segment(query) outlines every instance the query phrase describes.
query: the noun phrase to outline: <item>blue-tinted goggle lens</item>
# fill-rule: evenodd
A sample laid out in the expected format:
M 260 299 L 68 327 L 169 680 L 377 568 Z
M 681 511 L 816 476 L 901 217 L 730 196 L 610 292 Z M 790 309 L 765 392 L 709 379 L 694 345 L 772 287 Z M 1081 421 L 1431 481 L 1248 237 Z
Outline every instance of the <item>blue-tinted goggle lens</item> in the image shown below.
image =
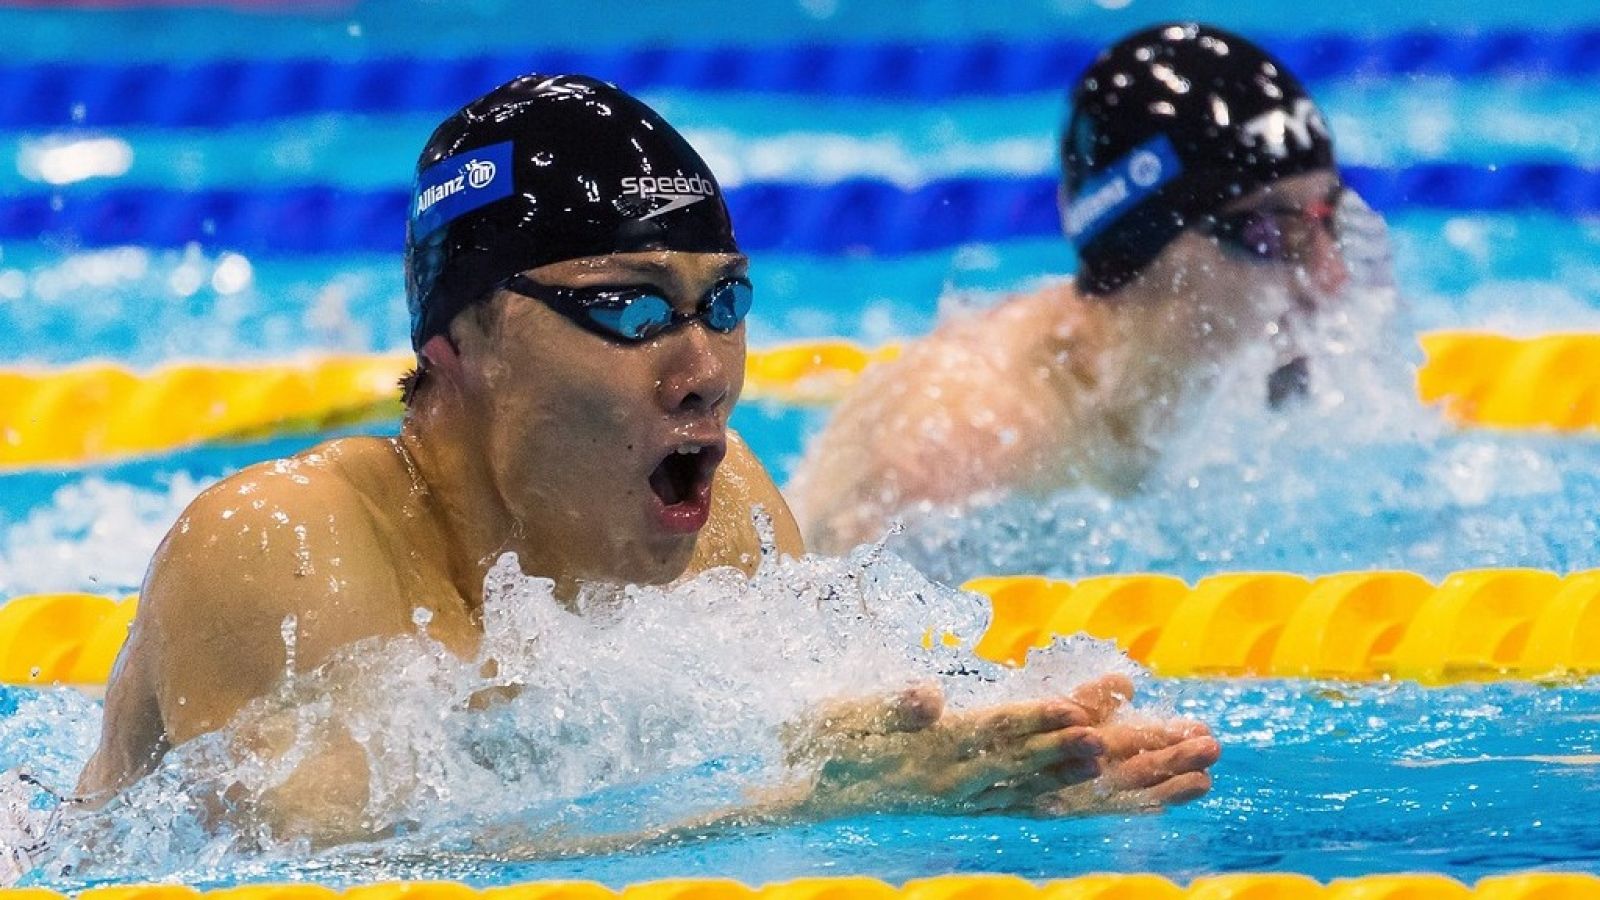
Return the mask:
M 702 314 L 707 325 L 714 330 L 724 333 L 733 331 L 746 317 L 753 303 L 753 287 L 749 282 L 741 280 L 723 282 L 714 287 L 703 302 Z
M 623 298 L 603 300 L 583 305 L 580 312 L 594 326 L 625 340 L 640 341 L 659 333 L 672 325 L 674 312 L 669 301 L 660 295 L 644 293 Z
M 545 302 L 549 307 L 587 329 L 612 339 L 628 342 L 643 342 L 681 324 L 700 318 L 710 328 L 720 333 L 733 332 L 747 315 L 753 303 L 753 286 L 743 278 L 721 281 L 705 295 L 696 313 L 687 315 L 677 313 L 669 300 L 653 288 L 610 288 L 588 289 L 550 287 L 519 275 L 508 281 L 510 289 Z

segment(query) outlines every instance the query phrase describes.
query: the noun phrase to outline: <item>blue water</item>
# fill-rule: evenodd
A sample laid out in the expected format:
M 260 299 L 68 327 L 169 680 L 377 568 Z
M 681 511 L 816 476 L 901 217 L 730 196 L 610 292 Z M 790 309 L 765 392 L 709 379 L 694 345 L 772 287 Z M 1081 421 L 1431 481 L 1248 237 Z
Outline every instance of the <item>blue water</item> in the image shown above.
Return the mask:
M 801 828 L 761 829 L 685 846 L 557 862 L 486 861 L 455 850 L 397 859 L 380 847 L 299 863 L 183 870 L 201 885 L 295 878 L 360 881 L 386 877 L 454 877 L 485 885 L 533 877 L 591 877 L 614 884 L 670 875 L 729 875 L 750 881 L 859 872 L 896 880 L 948 871 L 1006 871 L 1043 879 L 1101 870 L 1154 870 L 1176 878 L 1232 870 L 1294 870 L 1324 878 L 1384 871 L 1439 871 L 1463 878 L 1526 867 L 1600 870 L 1600 829 L 1593 824 L 1600 694 L 1595 686 L 1365 687 L 1281 683 L 1171 682 L 1154 686 L 1178 708 L 1211 722 L 1227 747 L 1210 798 L 1167 815 L 1060 821 L 870 817 Z M 976 512 L 968 521 L 908 534 L 898 548 L 927 571 L 952 580 L 989 571 L 1044 571 L 1067 576 L 1134 570 L 1171 571 L 1190 578 L 1241 567 L 1328 571 L 1402 565 L 1434 577 L 1472 565 L 1535 565 L 1566 571 L 1600 567 L 1600 442 L 1590 438 L 1460 432 L 1436 424 L 1309 448 L 1288 438 L 1228 432 L 1233 457 L 1179 472 L 1134 501 L 1079 495 Z M 1195 11 L 1177 0 L 1031 0 L 988 7 L 947 0 L 893 6 L 838 0 L 749 5 L 569 3 L 527 11 L 498 0 L 450 3 L 321 2 L 290 16 L 189 9 L 132 11 L 0 10 L 12 67 L 42 62 L 457 56 L 573 48 L 768 46 L 782 42 L 1104 40 L 1148 22 Z M 52 236 L 0 245 L 0 360 L 49 366 L 106 357 L 144 368 L 179 358 L 270 359 L 306 352 L 388 352 L 407 346 L 400 259 L 382 254 L 241 255 L 225 247 L 79 249 Z M 1050 173 L 1062 100 L 1056 91 L 966 98 L 936 104 L 658 90 L 647 97 L 690 134 L 728 186 L 767 180 L 817 186 L 860 177 L 910 186 L 955 174 L 1021 178 Z M 216 129 L 113 129 L 0 132 L 0 198 L 49 191 L 66 198 L 111 187 L 266 190 L 313 184 L 372 190 L 403 188 L 432 117 L 312 115 Z M 326 435 L 292 435 L 261 442 L 176 451 L 147 458 L 0 474 L 0 597 L 41 590 L 135 591 L 152 548 L 192 494 L 245 463 L 305 448 Z M 1600 220 L 1409 207 L 1388 216 L 1408 332 L 1370 352 L 1415 362 L 1411 332 L 1463 326 L 1515 333 L 1600 328 Z M 1600 106 L 1590 79 L 1528 77 L 1343 80 L 1316 85 L 1346 162 L 1388 168 L 1431 162 L 1600 166 Z M 1064 243 L 1045 238 L 900 256 L 766 254 L 752 261 L 759 302 L 748 324 L 751 346 L 840 335 L 871 344 L 926 333 L 948 304 L 981 303 L 1074 267 Z M 1551 34 L 1600 25 L 1593 2 L 1322 4 L 1296 10 L 1292 29 L 1278 0 L 1244 0 L 1214 7 L 1217 22 L 1251 34 L 1321 31 L 1376 40 L 1415 28 L 1456 34 L 1511 29 Z M 24 763 L 69 783 L 96 732 L 98 707 L 73 692 L 0 691 L 0 768 Z M 747 403 L 734 422 L 783 482 L 827 411 Z M 1386 412 L 1428 423 L 1401 387 L 1377 400 Z
M 1591 812 L 1600 770 L 1600 689 L 1518 685 L 1425 689 L 1407 685 L 1345 686 L 1297 682 L 1192 681 L 1151 685 L 1184 713 L 1209 720 L 1226 747 L 1211 795 L 1197 803 L 1159 815 L 1056 820 L 873 815 L 801 827 L 753 829 L 707 840 L 592 858 L 534 861 L 483 858 L 457 846 L 422 855 L 387 855 L 380 846 L 327 854 L 307 864 L 193 865 L 179 873 L 200 887 L 303 877 L 337 885 L 398 877 L 459 879 L 482 886 L 531 879 L 594 879 L 618 886 L 664 876 L 735 877 L 752 884 L 816 875 L 867 874 L 896 882 L 942 872 L 1005 872 L 1043 880 L 1101 871 L 1156 871 L 1178 880 L 1233 871 L 1297 871 L 1322 879 L 1386 872 L 1435 871 L 1463 880 L 1529 868 L 1593 871 L 1600 866 L 1600 831 Z M 72 769 L 95 729 L 55 725 L 51 736 L 40 734 L 40 716 L 81 717 L 85 702 L 13 689 L 0 694 L 0 710 L 21 703 L 23 721 L 0 719 L 0 732 L 9 737 L 0 765 L 29 760 L 39 769 Z M 78 887 L 85 881 L 60 876 L 32 879 L 47 886 Z
M 249 281 L 217 287 L 217 269 L 237 253 L 130 248 L 68 254 L 46 242 L 0 245 L 0 357 L 20 363 L 53 365 L 109 356 L 143 368 L 174 358 L 273 358 L 311 350 L 330 352 L 382 352 L 406 348 L 408 331 L 400 259 L 379 254 L 244 258 Z M 1600 223 L 1538 214 L 1451 214 L 1417 211 L 1390 217 L 1400 287 L 1417 330 L 1472 327 L 1522 334 L 1600 328 Z M 758 301 L 749 321 L 749 343 L 757 348 L 795 339 L 845 337 L 873 344 L 926 332 L 937 319 L 941 298 L 977 292 L 979 301 L 1076 268 L 1068 247 L 1054 240 L 1031 240 L 888 258 L 768 254 L 751 261 Z
M 1064 91 L 1011 97 L 956 100 L 925 107 L 879 100 L 837 104 L 825 98 L 649 91 L 643 97 L 688 134 L 728 188 L 752 181 L 828 182 L 850 177 L 873 177 L 911 186 L 942 176 L 974 174 L 1034 175 L 1052 173 L 1056 164 L 1054 136 L 1063 111 Z M 408 187 L 417 148 L 423 144 L 439 116 L 347 116 L 315 115 L 219 130 L 172 130 L 146 127 L 0 135 L 0 154 L 18 161 L 0 172 L 0 190 L 20 190 L 50 183 L 40 164 L 49 149 L 71 141 L 113 141 L 127 157 L 90 181 L 189 190 L 303 182 L 366 189 Z M 1564 162 L 1593 166 L 1600 162 L 1600 111 L 1586 82 L 1561 80 L 1529 85 L 1427 78 L 1376 84 L 1336 83 L 1318 94 L 1330 114 L 1342 161 L 1355 165 L 1394 166 L 1433 160 L 1489 164 L 1513 159 Z
M 1132 28 L 1205 12 L 1182 0 L 1020 0 L 1001 9 L 974 7 L 959 0 L 930 0 L 891 7 L 858 0 L 805 0 L 740 7 L 735 15 L 719 0 L 643 6 L 623 0 L 541 4 L 536 15 L 520 14 L 496 1 L 440 4 L 402 0 L 307 0 L 283 5 L 311 10 L 305 14 L 279 17 L 241 12 L 190 10 L 79 13 L 42 11 L 6 11 L 0 22 L 6 33 L 27 35 L 13 59 L 32 60 L 93 57 L 111 60 L 170 60 L 307 55 L 347 58 L 387 54 L 450 55 L 494 49 L 617 47 L 643 43 L 668 45 L 770 45 L 778 42 L 883 39 L 934 41 L 976 37 L 1031 38 L 1053 33 L 1109 42 Z M 1417 27 L 1459 31 L 1514 27 L 1554 30 L 1595 22 L 1593 6 L 1585 0 L 1558 0 L 1533 6 L 1424 0 L 1399 6 L 1353 3 L 1321 4 L 1297 10 L 1291 22 L 1274 0 L 1240 0 L 1208 11 L 1240 31 L 1331 30 L 1370 35 Z

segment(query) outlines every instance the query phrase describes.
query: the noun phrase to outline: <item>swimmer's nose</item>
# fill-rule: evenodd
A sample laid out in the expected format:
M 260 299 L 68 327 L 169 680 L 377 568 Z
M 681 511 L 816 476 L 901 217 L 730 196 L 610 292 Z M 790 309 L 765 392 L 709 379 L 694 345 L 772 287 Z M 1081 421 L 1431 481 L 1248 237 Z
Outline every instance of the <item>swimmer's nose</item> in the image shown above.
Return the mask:
M 1336 236 L 1323 229 L 1317 229 L 1310 257 L 1306 262 L 1307 275 L 1312 286 L 1324 296 L 1332 296 L 1340 292 L 1347 285 L 1350 275 L 1340 244 Z
M 670 413 L 711 411 L 723 406 L 733 388 L 731 368 L 713 346 L 710 331 L 698 321 L 681 329 L 679 333 L 671 336 L 671 347 L 667 355 L 667 371 L 659 383 L 660 400 L 665 411 Z

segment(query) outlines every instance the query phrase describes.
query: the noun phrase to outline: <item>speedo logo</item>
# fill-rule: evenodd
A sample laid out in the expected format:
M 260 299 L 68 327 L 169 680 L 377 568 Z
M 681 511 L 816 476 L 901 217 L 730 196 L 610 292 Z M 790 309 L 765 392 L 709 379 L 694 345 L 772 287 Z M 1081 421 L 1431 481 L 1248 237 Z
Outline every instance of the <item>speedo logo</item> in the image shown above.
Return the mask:
M 650 219 L 668 212 L 686 207 L 715 196 L 717 192 L 714 182 L 699 175 L 685 176 L 681 174 L 674 176 L 632 176 L 621 179 L 621 187 L 624 195 L 633 195 L 650 200 L 653 205 L 649 212 L 638 218 Z

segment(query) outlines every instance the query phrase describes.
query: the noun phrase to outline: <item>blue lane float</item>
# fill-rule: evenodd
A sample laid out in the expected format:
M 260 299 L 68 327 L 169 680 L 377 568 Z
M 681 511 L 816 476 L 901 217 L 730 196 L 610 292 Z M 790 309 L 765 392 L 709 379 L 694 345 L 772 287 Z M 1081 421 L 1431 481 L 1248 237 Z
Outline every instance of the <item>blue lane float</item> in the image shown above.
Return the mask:
M 634 92 L 667 89 L 933 101 L 951 98 L 1064 90 L 1093 58 L 1100 46 L 1085 41 L 1061 39 L 1030 42 L 800 44 L 770 47 L 647 47 L 576 52 L 555 50 L 442 59 L 395 57 L 351 60 L 283 59 L 124 64 L 79 62 L 0 66 L 0 128 L 217 127 L 319 113 L 442 115 L 506 79 L 531 71 L 581 72 L 608 79 Z M 1303 78 L 1314 81 L 1421 76 L 1590 78 L 1600 74 L 1600 26 L 1559 32 L 1499 31 L 1465 34 L 1413 30 L 1371 39 L 1339 34 L 1266 37 L 1263 42 Z
M 260 191 L 222 190 L 184 192 L 150 188 L 77 189 L 0 198 L 0 240 L 45 240 L 69 249 L 127 245 L 177 248 L 191 244 L 261 254 L 399 252 L 410 196 L 403 190 L 358 191 L 321 185 Z M 742 245 L 749 250 L 823 254 L 867 252 L 888 255 L 934 250 L 963 244 L 1050 236 L 1059 232 L 1054 178 L 968 178 L 941 179 L 910 190 L 883 181 L 855 180 L 830 184 L 756 183 L 728 191 L 727 197 Z M 1600 215 L 1600 169 L 1539 162 L 1486 166 L 1440 163 L 1393 169 L 1345 167 L 1346 180 L 1381 212 L 1427 209 L 1467 212 L 1544 212 L 1569 216 Z

